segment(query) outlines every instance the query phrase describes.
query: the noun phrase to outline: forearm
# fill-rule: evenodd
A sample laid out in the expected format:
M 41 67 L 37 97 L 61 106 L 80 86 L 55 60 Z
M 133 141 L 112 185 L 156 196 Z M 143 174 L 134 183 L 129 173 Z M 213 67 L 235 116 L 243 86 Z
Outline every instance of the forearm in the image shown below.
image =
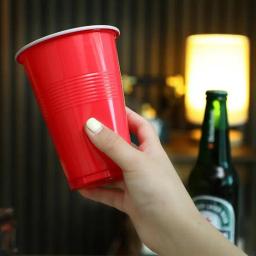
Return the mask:
M 162 241 L 162 243 L 158 252 L 160 256 L 181 255 L 185 255 L 196 256 L 200 255 L 215 256 L 222 256 L 226 255 L 239 256 L 243 256 L 247 255 L 244 253 L 230 242 L 223 237 L 223 235 L 210 225 L 207 221 L 203 219 L 200 214 L 196 214 L 192 216 L 188 214 L 187 217 L 182 219 L 182 217 L 176 221 L 171 221 L 169 230 L 171 231 Z

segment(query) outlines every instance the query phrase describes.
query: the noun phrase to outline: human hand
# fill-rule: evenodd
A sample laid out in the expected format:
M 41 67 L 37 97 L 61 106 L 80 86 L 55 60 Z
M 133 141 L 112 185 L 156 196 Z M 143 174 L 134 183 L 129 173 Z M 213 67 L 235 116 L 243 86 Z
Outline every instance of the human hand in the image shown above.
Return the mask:
M 134 112 L 127 108 L 127 115 L 129 128 L 137 137 L 139 141 L 139 147 L 131 146 L 118 135 L 95 119 L 89 119 L 86 124 L 85 130 L 92 143 L 120 166 L 123 171 L 124 181 L 113 184 L 111 186 L 88 189 L 81 189 L 80 193 L 85 197 L 119 209 L 129 215 L 141 239 L 147 246 L 160 255 L 189 255 L 193 256 L 202 255 L 214 256 L 223 255 L 235 255 L 239 256 L 246 255 L 233 245 L 211 226 L 200 214 L 197 210 L 176 172 L 168 157 L 163 149 L 157 136 L 152 126 L 143 118 Z
M 128 214 L 133 222 L 137 231 L 143 242 L 153 250 L 158 251 L 158 245 L 170 241 L 167 235 L 169 231 L 166 227 L 170 220 L 177 222 L 177 218 L 180 220 L 187 217 L 187 214 L 192 215 L 198 214 L 184 187 L 161 145 L 159 140 L 152 126 L 143 118 L 134 112 L 127 108 L 127 116 L 130 131 L 134 133 L 138 137 L 139 143 L 139 147 L 134 147 L 129 144 L 111 130 L 105 126 L 92 119 L 88 121 L 85 130 L 92 142 L 122 168 L 124 177 L 124 182 L 120 182 L 114 185 L 112 189 L 104 187 L 80 190 L 81 194 L 86 197 L 103 203 L 116 208 Z M 173 227 L 175 231 L 175 224 Z

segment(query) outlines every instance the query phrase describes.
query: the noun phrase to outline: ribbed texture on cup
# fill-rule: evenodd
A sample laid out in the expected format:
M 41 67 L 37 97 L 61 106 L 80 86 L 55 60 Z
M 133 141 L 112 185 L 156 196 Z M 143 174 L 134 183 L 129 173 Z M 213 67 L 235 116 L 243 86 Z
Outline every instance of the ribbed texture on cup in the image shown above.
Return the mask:
M 43 113 L 47 116 L 49 111 L 52 114 L 86 103 L 116 98 L 118 94 L 118 89 L 120 86 L 120 80 L 113 74 L 105 72 L 95 73 L 87 74 L 75 77 L 71 79 L 66 80 L 51 84 L 47 86 L 43 93 L 43 98 L 41 98 L 41 106 Z M 47 109 L 45 109 L 44 105 L 48 105 Z

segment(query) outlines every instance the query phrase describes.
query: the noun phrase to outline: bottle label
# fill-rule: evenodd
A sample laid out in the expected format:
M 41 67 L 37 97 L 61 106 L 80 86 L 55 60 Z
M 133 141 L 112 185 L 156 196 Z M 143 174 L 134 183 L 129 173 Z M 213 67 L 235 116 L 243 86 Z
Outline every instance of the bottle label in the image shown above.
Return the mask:
M 193 200 L 197 208 L 200 212 L 205 218 L 208 221 L 216 228 L 229 240 L 234 243 L 235 235 L 234 237 L 235 225 L 235 218 L 233 206 L 227 201 L 213 196 L 198 196 L 193 198 Z
M 146 255 L 144 256 L 148 255 L 146 256 L 153 255 L 151 256 L 156 255 L 158 255 L 156 253 L 151 250 L 144 244 L 142 244 L 142 252 L 141 250 L 142 255 Z

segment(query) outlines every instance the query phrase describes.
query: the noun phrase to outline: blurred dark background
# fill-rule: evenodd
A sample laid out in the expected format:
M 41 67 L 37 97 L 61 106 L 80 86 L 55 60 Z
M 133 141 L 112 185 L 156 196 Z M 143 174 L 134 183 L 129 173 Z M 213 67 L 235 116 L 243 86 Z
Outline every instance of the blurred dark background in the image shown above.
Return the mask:
M 121 72 L 141 79 L 140 86 L 142 92 L 139 100 L 152 102 L 159 114 L 163 113 L 170 131 L 187 131 L 190 127 L 185 120 L 183 101 L 182 97 L 170 104 L 164 94 L 164 78 L 171 75 L 184 74 L 184 58 L 185 40 L 188 35 L 199 33 L 227 33 L 242 34 L 249 37 L 251 44 L 251 78 L 249 122 L 244 126 L 245 144 L 251 148 L 256 148 L 256 62 L 256 2 L 251 0 L 86 0 L 0 0 L 0 118 L 1 122 L 0 139 L 0 207 L 14 207 L 17 224 L 17 246 L 20 253 L 24 254 L 35 253 L 39 254 L 50 253 L 96 255 L 106 255 L 114 241 L 120 234 L 120 228 L 126 219 L 124 215 L 110 208 L 82 199 L 75 191 L 70 193 L 45 126 L 22 67 L 16 64 L 14 58 L 15 52 L 26 43 L 48 34 L 73 27 L 97 24 L 105 24 L 117 26 L 121 32 L 118 42 L 118 49 Z M 251 230 L 256 229 L 255 212 L 256 172 L 255 163 L 248 165 L 249 184 L 245 184 L 248 202 L 244 210 L 247 224 Z M 250 237 L 250 243 L 245 239 L 244 245 L 247 251 L 254 255 L 256 249 L 253 231 L 242 231 Z

